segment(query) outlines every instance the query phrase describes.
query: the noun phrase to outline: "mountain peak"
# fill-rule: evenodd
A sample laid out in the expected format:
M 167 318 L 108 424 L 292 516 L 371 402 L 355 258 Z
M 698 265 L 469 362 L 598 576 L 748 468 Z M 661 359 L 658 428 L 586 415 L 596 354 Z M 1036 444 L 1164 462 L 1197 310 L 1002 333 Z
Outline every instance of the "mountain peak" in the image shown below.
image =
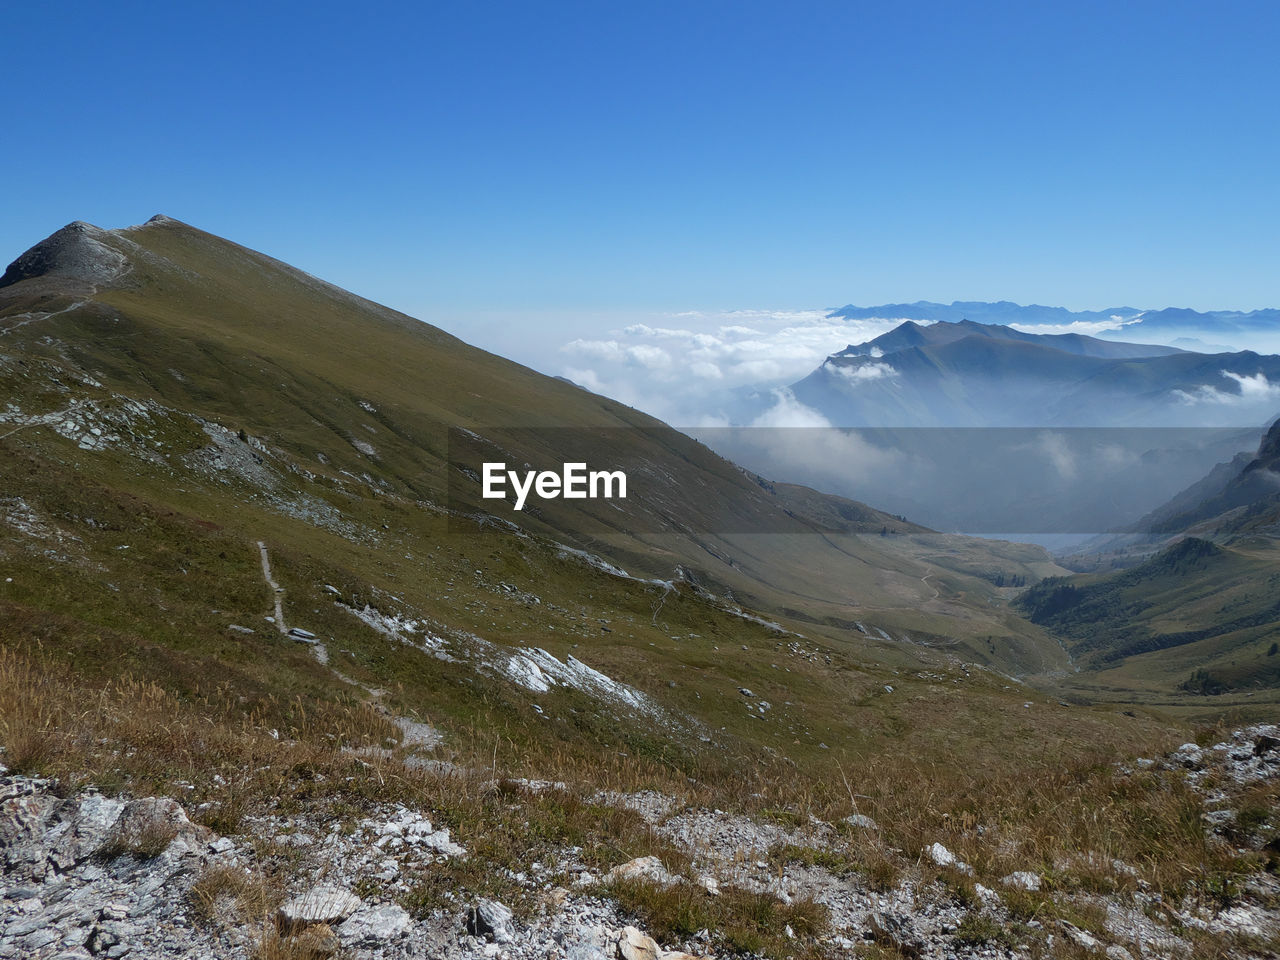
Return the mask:
M 1280 473 L 1280 419 L 1277 419 L 1271 426 L 1261 441 L 1256 458 L 1245 468 L 1244 473 L 1248 473 L 1259 470 L 1267 470 Z
M 38 277 L 54 277 L 78 280 L 94 285 L 106 283 L 118 277 L 127 267 L 127 257 L 103 241 L 110 234 L 101 228 L 83 221 L 73 221 L 26 251 L 10 264 L 0 279 L 0 287 L 5 287 L 21 281 Z

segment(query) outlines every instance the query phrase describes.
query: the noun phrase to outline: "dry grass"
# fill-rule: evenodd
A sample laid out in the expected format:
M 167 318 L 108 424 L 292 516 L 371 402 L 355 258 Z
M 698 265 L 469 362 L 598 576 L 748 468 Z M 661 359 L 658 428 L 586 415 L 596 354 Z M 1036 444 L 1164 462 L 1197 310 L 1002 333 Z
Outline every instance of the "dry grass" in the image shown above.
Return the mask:
M 147 818 L 114 829 L 94 854 L 100 859 L 108 860 L 125 855 L 131 855 L 141 859 L 153 859 L 160 856 L 178 835 L 177 825 L 155 818 Z
M 267 798 L 304 798 L 315 793 L 318 775 L 364 773 L 351 783 L 379 786 L 375 765 L 342 752 L 342 746 L 362 746 L 399 733 L 392 724 L 366 704 L 318 705 L 300 699 L 278 707 L 270 721 L 288 720 L 283 733 L 257 710 L 245 710 L 233 697 L 217 691 L 193 701 L 129 675 L 92 686 L 63 666 L 33 654 L 0 648 L 0 730 L 7 765 L 14 771 L 56 777 L 70 790 L 89 782 L 110 790 L 127 788 L 134 794 L 181 795 L 192 808 L 208 803 L 206 823 L 233 833 L 244 809 Z M 180 790 L 182 784 L 194 784 L 195 790 Z
M 276 912 L 283 898 L 283 887 L 277 879 L 236 866 L 221 864 L 207 867 L 189 890 L 189 898 L 197 915 L 206 922 L 224 925 L 247 923 L 257 926 L 252 955 L 255 960 L 323 960 L 344 955 L 336 935 L 328 925 L 320 924 L 289 930 L 281 928 Z
M 190 897 L 197 914 L 206 920 L 215 920 L 224 916 L 224 911 L 230 908 L 238 918 L 245 920 L 269 917 L 281 899 L 279 888 L 260 874 L 251 873 L 242 867 L 218 863 L 206 868 L 190 888 Z
M 1053 759 L 976 767 L 895 754 L 870 759 L 838 785 L 807 776 L 782 760 L 726 771 L 709 760 L 695 781 L 659 762 L 629 757 L 586 770 L 579 754 L 543 755 L 543 775 L 568 781 L 570 790 L 534 793 L 492 777 L 520 758 L 513 748 L 497 752 L 498 760 L 452 776 L 406 767 L 397 760 L 353 756 L 342 747 L 380 744 L 395 733 L 387 719 L 362 703 L 324 704 L 300 698 L 265 708 L 242 704 L 227 691 L 189 698 L 128 676 L 92 685 L 39 653 L 0 649 L 0 733 L 8 766 L 61 779 L 68 789 L 87 782 L 140 795 L 182 795 L 197 819 L 224 832 L 238 831 L 244 814 L 271 809 L 350 819 L 375 803 L 402 801 L 448 826 L 470 854 L 425 871 L 404 904 L 420 916 L 458 896 L 494 896 L 525 913 L 538 907 L 507 875 L 573 846 L 597 873 L 637 856 L 656 855 L 676 874 L 690 872 L 689 855 L 660 836 L 635 812 L 586 802 L 581 796 L 603 783 L 621 791 L 658 787 L 692 804 L 737 809 L 799 828 L 813 814 L 832 822 L 854 811 L 874 817 L 881 830 L 842 829 L 826 848 L 778 848 L 774 862 L 799 861 L 858 876 L 882 892 L 923 871 L 922 852 L 938 841 L 975 867 L 977 879 L 990 885 L 1013 870 L 1034 870 L 1047 879 L 1044 893 L 1003 892 L 1015 921 L 1065 919 L 1087 929 L 1097 925 L 1065 899 L 1074 891 L 1125 894 L 1141 879 L 1168 897 L 1194 896 L 1216 904 L 1244 872 L 1264 866 L 1264 858 L 1206 840 L 1199 799 L 1173 771 L 1122 772 L 1113 749 L 1074 743 Z M 813 904 L 788 904 L 736 890 L 714 900 L 690 883 L 667 889 L 628 883 L 606 889 L 658 936 L 684 936 L 705 926 L 718 932 L 722 948 L 801 957 L 826 921 Z M 232 904 L 243 919 L 266 915 L 272 885 L 229 871 L 203 876 L 192 892 L 201 914 L 214 916 L 219 902 Z M 265 925 L 257 955 L 263 959 L 315 957 L 324 946 Z M 1271 832 L 1276 799 L 1273 787 L 1255 787 L 1237 800 L 1243 829 Z M 173 838 L 158 830 L 115 841 L 118 852 L 152 856 Z M 972 941 L 999 942 L 990 929 L 965 929 Z M 800 939 L 783 943 L 778 933 L 789 924 Z M 197 789 L 178 793 L 182 781 Z
M 660 842 L 640 817 L 631 812 L 583 803 L 572 791 L 530 796 L 487 793 L 491 770 L 446 778 L 388 760 L 354 757 L 341 747 L 382 742 L 398 733 L 386 718 L 364 704 L 328 705 L 302 700 L 278 705 L 269 722 L 290 724 L 274 736 L 265 716 L 215 692 L 194 702 L 127 676 L 90 688 L 66 668 L 35 655 L 0 649 L 0 732 L 11 769 L 60 777 L 71 787 L 87 781 L 140 794 L 176 794 L 180 781 L 196 785 L 186 796 L 198 819 L 222 832 L 234 832 L 244 812 L 267 802 L 281 806 L 403 800 L 434 812 L 491 861 L 513 864 L 544 844 L 582 845 L 601 867 L 654 851 L 667 860 L 681 855 Z M 709 765 L 695 784 L 656 763 L 629 758 L 588 771 L 576 756 L 566 756 L 543 774 L 590 788 L 636 789 L 655 785 L 698 805 L 787 812 L 799 824 L 811 813 L 834 821 L 856 809 L 879 821 L 882 831 L 851 831 L 844 854 L 878 889 L 890 889 L 933 842 L 941 842 L 991 880 L 1016 870 L 1037 870 L 1063 889 L 1129 890 L 1135 881 L 1118 860 L 1166 895 L 1211 887 L 1254 864 L 1204 836 L 1199 798 L 1174 775 L 1158 771 L 1120 772 L 1112 756 L 1075 747 L 1055 759 L 994 770 L 900 756 L 878 758 L 862 765 L 841 788 L 803 776 L 783 762 L 724 773 Z M 1250 795 L 1247 816 L 1262 821 L 1275 804 L 1273 792 L 1256 790 Z M 509 816 L 511 807 L 526 811 L 529 822 Z
M 295 934 L 283 934 L 272 925 L 266 925 L 254 948 L 253 960 L 327 960 L 343 956 L 337 936 L 328 925 L 319 924 L 310 926 Z
M 772 958 L 822 957 L 816 939 L 827 931 L 829 920 L 826 908 L 808 899 L 798 899 L 785 903 L 772 894 L 751 892 L 734 886 L 722 886 L 719 896 L 713 897 L 696 884 L 680 883 L 667 886 L 652 882 L 632 879 L 615 881 L 602 888 L 602 893 L 617 900 L 622 907 L 640 919 L 650 934 L 660 941 L 687 937 L 703 929 L 715 931 L 724 946 L 731 952 L 761 955 Z M 794 938 L 786 936 L 787 927 L 791 929 Z

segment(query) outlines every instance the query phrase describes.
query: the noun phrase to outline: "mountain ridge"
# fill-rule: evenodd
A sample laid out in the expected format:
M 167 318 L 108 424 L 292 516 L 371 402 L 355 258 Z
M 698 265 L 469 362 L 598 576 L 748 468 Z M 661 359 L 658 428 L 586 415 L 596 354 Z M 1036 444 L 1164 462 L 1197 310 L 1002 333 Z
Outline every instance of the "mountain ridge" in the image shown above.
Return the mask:
M 1280 397 L 1280 355 L 1265 355 L 1249 350 L 1212 356 L 1160 345 L 1111 341 L 1075 334 L 1037 334 L 971 321 L 941 321 L 925 326 L 907 320 L 890 332 L 830 355 L 815 371 L 789 387 L 797 398 L 837 426 L 1237 426 L 1269 416 L 1274 397 Z
M 913 303 L 884 304 L 870 307 L 861 307 L 851 304 L 831 310 L 827 316 L 855 320 L 890 319 L 958 322 L 966 319 L 984 323 L 1025 323 L 1034 325 L 1087 324 L 1110 323 L 1116 330 L 1132 325 L 1139 329 L 1199 329 L 1217 326 L 1233 329 L 1249 329 L 1280 322 L 1280 309 L 1268 307 L 1249 310 L 1227 310 L 1201 311 L 1176 307 L 1155 308 L 1111 307 L 1098 310 L 1074 310 L 1035 304 L 1023 305 L 1008 301 L 954 301 L 949 304 L 930 301 L 917 301 Z
M 887 355 L 909 347 L 943 346 L 970 337 L 1038 344 L 1077 355 L 1113 359 L 1129 359 L 1147 356 L 1161 356 L 1184 352 L 1179 348 L 1163 345 L 1108 341 L 1076 333 L 1052 334 L 1038 334 L 1020 331 L 1006 325 L 980 323 L 964 319 L 958 322 L 942 321 L 923 326 L 913 321 L 905 322 L 890 332 L 859 344 L 853 344 L 831 355 L 831 359 L 845 357 Z

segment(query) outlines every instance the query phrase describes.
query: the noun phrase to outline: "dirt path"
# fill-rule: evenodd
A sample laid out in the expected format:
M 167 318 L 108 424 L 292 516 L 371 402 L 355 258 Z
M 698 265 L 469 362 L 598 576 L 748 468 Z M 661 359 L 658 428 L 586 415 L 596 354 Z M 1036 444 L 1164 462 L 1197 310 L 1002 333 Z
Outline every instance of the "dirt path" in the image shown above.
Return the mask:
M 283 589 L 273 580 L 266 546 L 264 542 L 258 540 L 257 545 L 260 552 L 261 563 L 264 579 L 271 590 L 274 604 L 275 625 L 281 634 L 287 635 L 288 631 L 284 619 L 282 605 Z
M 22 316 L 28 318 L 0 330 L 0 336 L 4 336 L 15 330 L 34 322 L 45 320 L 66 313 L 84 306 L 89 300 L 80 300 L 60 310 L 45 313 L 33 312 L 13 316 L 7 319 L 17 319 Z
M 934 592 L 933 596 L 929 599 L 936 599 L 940 596 L 940 592 L 932 584 L 928 584 L 928 580 L 936 574 L 932 573 L 932 572 L 920 578 L 922 582 L 929 586 Z

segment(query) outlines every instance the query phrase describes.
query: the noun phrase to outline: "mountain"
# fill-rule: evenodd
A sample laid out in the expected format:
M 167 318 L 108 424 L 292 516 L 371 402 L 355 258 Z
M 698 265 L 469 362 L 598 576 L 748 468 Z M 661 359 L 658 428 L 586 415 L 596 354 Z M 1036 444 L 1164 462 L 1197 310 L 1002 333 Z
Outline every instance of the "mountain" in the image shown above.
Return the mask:
M 1060 639 L 1010 608 L 1007 601 L 1062 569 L 1036 546 L 936 534 L 895 513 L 752 473 L 633 409 L 472 347 L 447 332 L 348 293 L 270 257 L 166 217 L 115 231 L 74 223 L 17 258 L 0 281 L 0 783 L 7 795 L 0 952 L 39 956 L 55 951 L 260 956 L 482 957 L 519 938 L 538 956 L 585 944 L 597 955 L 658 950 L 633 924 L 676 951 L 773 958 L 830 956 L 871 934 L 893 952 L 959 956 L 979 942 L 1018 942 L 1048 956 L 1064 927 L 990 919 L 970 884 L 1003 891 L 1019 917 L 1081 918 L 1069 900 L 1000 884 L 1013 870 L 1052 872 L 1055 889 L 1130 889 L 1139 880 L 1180 898 L 1241 875 L 1236 846 L 1207 845 L 1173 760 L 1131 781 L 1123 763 L 1170 755 L 1192 726 L 1136 704 L 1097 703 L 1074 687 Z M 477 468 L 491 457 L 521 471 L 575 461 L 626 468 L 627 498 L 512 505 L 480 496 Z M 1229 707 L 1261 720 L 1280 710 L 1264 689 L 1257 699 L 1218 693 L 1200 716 Z M 908 883 L 911 911 L 889 915 L 876 898 Z
M 1144 311 L 1130 307 L 1118 307 L 1095 311 L 1072 311 L 1065 308 L 1036 305 L 1022 305 L 1007 301 L 992 302 L 972 301 L 955 301 L 948 305 L 924 300 L 911 303 L 887 304 L 862 308 L 851 304 L 832 310 L 829 316 L 853 320 L 896 319 L 929 323 L 944 322 L 954 323 L 968 320 L 981 324 L 992 325 L 1023 323 L 1031 325 L 1112 322 L 1117 325 L 1140 315 Z
M 0 633 L 34 642 L 48 629 L 65 636 L 55 653 L 98 671 L 128 669 L 193 691 L 202 677 L 225 674 L 251 690 L 297 688 L 336 697 L 351 688 L 263 619 L 260 541 L 287 596 L 286 619 L 342 653 L 341 676 L 373 689 L 403 683 L 406 703 L 430 703 L 438 720 L 469 718 L 495 692 L 512 716 L 533 717 L 533 692 L 510 676 L 574 676 L 564 665 L 570 656 L 688 717 L 694 690 L 718 704 L 721 689 L 777 685 L 770 663 L 718 663 L 715 647 L 804 635 L 891 672 L 945 650 L 1012 674 L 1051 673 L 1064 665 L 1056 646 L 997 603 L 1004 582 L 1029 582 L 1060 571 L 1039 548 L 947 538 L 865 505 L 765 480 L 635 410 L 467 345 L 436 328 L 348 293 L 278 261 L 169 218 L 115 231 L 73 223 L 15 260 L 0 287 L 0 408 L 6 573 Z M 467 443 L 516 468 L 571 460 L 626 467 L 632 484 L 626 500 L 549 501 L 521 512 L 480 499 Z M 424 653 L 412 645 L 387 648 L 388 636 L 417 644 L 428 629 L 447 646 L 447 683 L 413 665 Z M 674 694 L 665 684 L 672 670 L 698 679 Z M 588 699 L 602 710 L 603 685 L 589 686 Z M 578 752 L 596 748 L 564 730 Z M 791 719 L 767 726 L 789 735 Z
M 1271 648 L 1280 637 L 1280 551 L 1274 538 L 1239 538 L 1220 543 L 1188 535 L 1175 540 L 1157 554 L 1127 570 L 1042 581 L 1018 598 L 1017 605 L 1031 620 L 1059 635 L 1078 666 L 1088 671 L 1076 678 L 1075 687 L 1092 695 L 1133 695 L 1135 690 L 1179 691 L 1199 695 L 1270 690 L 1280 687 L 1280 667 Z
M 942 321 L 925 327 L 908 320 L 889 333 L 830 355 L 818 369 L 790 387 L 796 398 L 836 425 L 879 427 L 972 426 L 992 427 L 1233 426 L 1260 421 L 1269 413 L 1280 388 L 1280 357 L 1246 352 L 1206 355 L 1155 345 L 1115 343 L 1084 336 L 1027 334 L 1004 326 Z
M 246 495 L 355 541 L 382 539 L 366 522 L 351 522 L 352 504 L 386 496 L 470 514 L 481 510 L 477 488 L 449 457 L 463 430 L 486 441 L 511 464 L 553 464 L 572 459 L 632 465 L 633 490 L 625 502 L 559 501 L 516 515 L 505 508 L 505 521 L 652 578 L 681 580 L 764 610 L 793 610 L 810 620 L 847 622 L 867 612 L 857 601 L 898 578 L 903 601 L 875 616 L 888 631 L 951 632 L 946 618 L 906 599 L 933 597 L 918 579 L 929 571 L 909 537 L 826 546 L 819 527 L 767 484 L 664 425 L 631 409 L 468 346 L 445 332 L 342 291 L 283 263 L 162 216 L 142 226 L 112 232 L 73 223 L 16 260 L 0 290 L 4 347 L 29 358 L 9 375 L 23 439 L 58 430 L 87 447 L 109 447 L 96 460 L 141 459 L 132 472 L 213 470 L 212 477 L 249 484 Z M 128 433 L 139 416 L 175 431 L 173 443 L 160 449 Z M 29 433 L 31 410 L 70 409 L 74 399 L 84 414 Z M 34 357 L 64 370 L 55 389 L 31 373 Z M 869 509 L 869 531 L 917 529 Z M 779 546 L 764 555 L 742 538 L 774 536 Z M 1048 562 L 1043 553 L 1030 550 L 1028 564 Z M 226 431 L 249 438 L 225 445 Z M 1008 575 L 1032 576 L 1023 563 Z M 1009 627 L 991 624 L 997 635 L 1010 635 Z
M 1075 355 L 1111 359 L 1124 359 L 1154 356 L 1164 356 L 1185 352 L 1175 347 L 1107 341 L 1078 334 L 1034 334 L 1020 331 L 1004 325 L 985 324 L 963 319 L 957 322 L 942 321 L 923 326 L 913 321 L 906 321 L 890 332 L 860 344 L 850 345 L 830 358 L 867 356 L 877 358 L 909 348 L 942 346 L 971 337 L 1040 345 Z
M 1126 526 L 1199 480 L 1214 466 L 1257 444 L 1257 426 L 1271 417 L 1280 394 L 1280 356 L 1244 352 L 1207 355 L 1160 345 L 1108 341 L 1075 334 L 1033 334 L 1001 325 L 944 320 L 928 324 L 906 321 L 885 334 L 834 353 L 807 377 L 769 396 L 749 420 L 774 429 L 698 431 L 698 436 L 722 453 L 758 471 L 765 470 L 902 515 L 937 530 L 1006 535 L 1092 535 Z
M 1248 339 L 1259 335 L 1274 338 L 1280 325 L 1280 309 L 1268 308 L 1246 311 L 1225 310 L 1200 312 L 1184 308 L 1142 309 L 1131 307 L 1112 307 L 1094 311 L 1072 311 L 1065 308 L 1018 304 L 1007 301 L 991 302 L 957 301 L 950 304 L 919 301 L 914 303 L 887 304 L 869 307 L 849 305 L 831 311 L 829 316 L 855 320 L 889 319 L 929 323 L 970 321 L 991 325 L 1016 324 L 1030 326 L 1057 326 L 1080 324 L 1104 332 L 1108 338 L 1119 338 L 1137 331 L 1171 343 L 1180 336 L 1191 339 Z
M 1264 431 L 1254 450 L 1237 454 L 1231 459 L 1217 464 L 1205 475 L 1135 521 L 1124 525 L 1119 532 L 1104 535 L 1076 546 L 1074 551 L 1061 557 L 1063 564 L 1080 573 L 1131 565 L 1150 556 L 1180 537 L 1190 534 L 1216 541 L 1243 531 L 1275 533 L 1268 526 L 1280 517 L 1280 419 Z
M 1257 512 L 1272 504 L 1280 505 L 1280 420 L 1276 420 L 1264 435 L 1253 457 L 1241 454 L 1228 463 L 1219 465 L 1203 480 L 1184 491 L 1166 505 L 1134 524 L 1133 532 L 1141 534 L 1169 534 L 1181 532 L 1216 518 L 1219 524 L 1226 523 L 1227 515 L 1243 507 Z

